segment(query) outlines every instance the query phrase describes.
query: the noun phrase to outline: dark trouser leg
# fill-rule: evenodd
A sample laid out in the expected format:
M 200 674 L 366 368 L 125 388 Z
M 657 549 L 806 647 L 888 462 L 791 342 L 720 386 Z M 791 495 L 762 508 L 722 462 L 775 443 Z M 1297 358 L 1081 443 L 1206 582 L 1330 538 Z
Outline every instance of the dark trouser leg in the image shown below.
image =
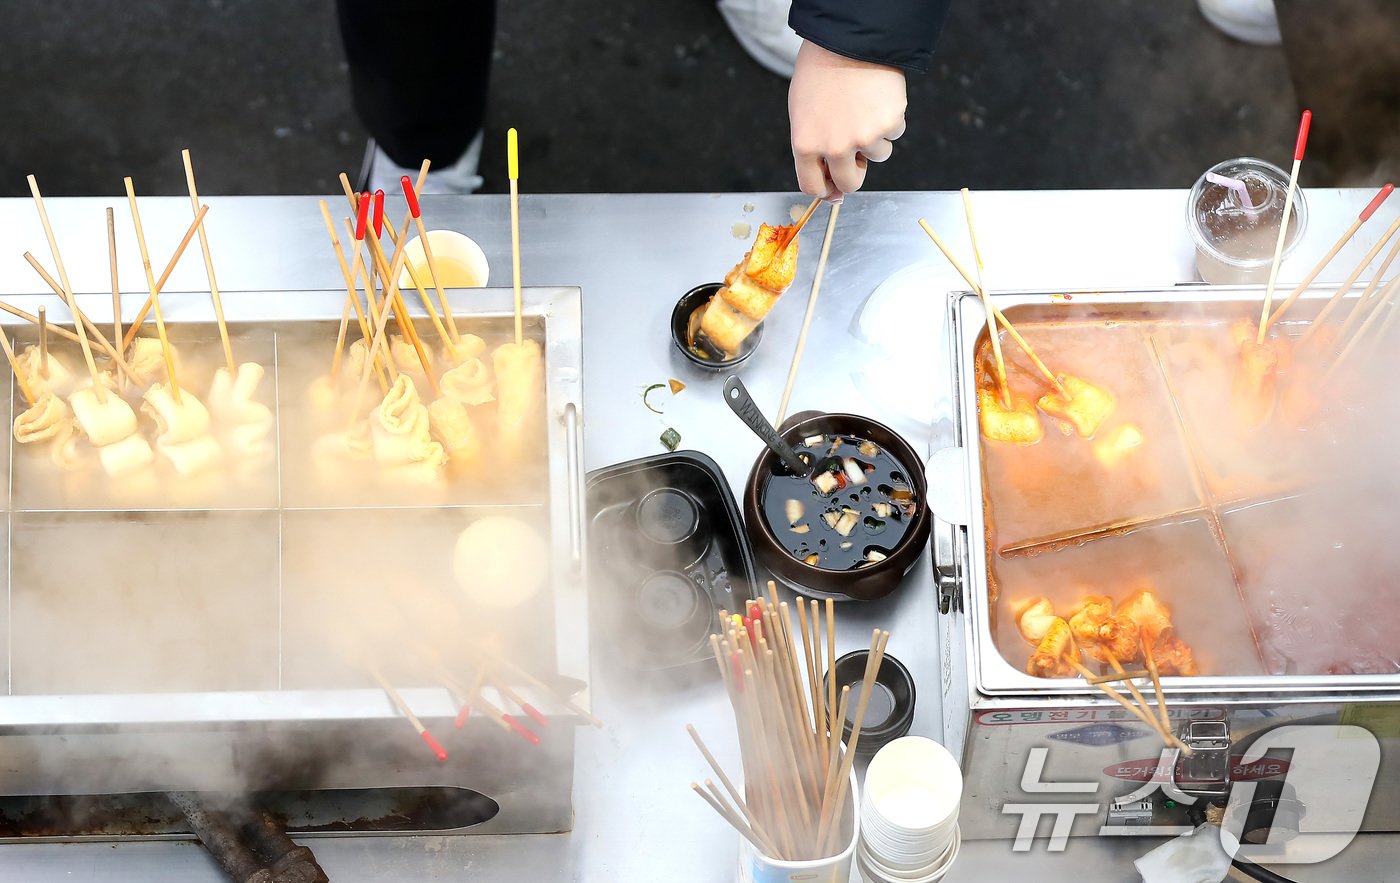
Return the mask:
M 1349 185 L 1379 184 L 1400 172 L 1400 55 L 1400 13 L 1394 0 L 1276 0 L 1285 52 L 1300 104 L 1314 111 L 1315 118 L 1306 152 L 1315 170 L 1305 176 L 1311 184 Z
M 482 126 L 488 90 L 496 11 L 495 0 L 337 0 L 338 17 L 349 66 L 354 106 L 370 135 L 397 165 L 413 169 L 427 157 L 437 168 L 455 164 Z

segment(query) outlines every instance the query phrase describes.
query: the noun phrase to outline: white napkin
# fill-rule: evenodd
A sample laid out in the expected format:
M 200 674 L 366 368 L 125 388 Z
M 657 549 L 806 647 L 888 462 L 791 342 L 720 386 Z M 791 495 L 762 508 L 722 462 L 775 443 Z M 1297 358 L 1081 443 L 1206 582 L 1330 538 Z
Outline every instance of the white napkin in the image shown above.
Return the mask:
M 1219 828 L 1203 824 L 1193 831 L 1167 842 L 1133 863 L 1142 877 L 1143 883 L 1220 883 L 1228 876 L 1231 859 L 1220 842 Z

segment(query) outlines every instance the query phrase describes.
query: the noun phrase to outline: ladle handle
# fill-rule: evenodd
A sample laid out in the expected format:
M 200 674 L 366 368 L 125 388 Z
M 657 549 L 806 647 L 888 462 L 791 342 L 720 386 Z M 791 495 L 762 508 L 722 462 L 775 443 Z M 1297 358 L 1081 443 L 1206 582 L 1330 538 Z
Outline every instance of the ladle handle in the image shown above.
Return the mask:
M 726 380 L 723 387 L 724 398 L 730 409 L 782 459 L 789 471 L 796 475 L 805 475 L 809 467 L 782 438 L 762 413 L 737 375 L 730 375 Z

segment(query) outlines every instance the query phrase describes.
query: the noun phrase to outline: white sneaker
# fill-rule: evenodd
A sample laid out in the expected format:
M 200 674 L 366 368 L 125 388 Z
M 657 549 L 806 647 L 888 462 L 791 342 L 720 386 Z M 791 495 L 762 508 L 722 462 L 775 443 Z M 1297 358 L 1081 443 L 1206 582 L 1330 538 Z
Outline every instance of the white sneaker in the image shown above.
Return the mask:
M 474 193 L 483 186 L 484 180 L 478 173 L 484 133 L 479 132 L 462 156 L 455 164 L 445 167 L 431 167 L 425 180 L 422 193 L 466 195 Z M 369 191 L 382 189 L 388 194 L 399 192 L 401 188 L 401 179 L 405 174 L 413 181 L 417 180 L 418 168 L 401 168 L 380 148 L 376 145 L 369 177 Z
M 765 68 L 780 76 L 790 79 L 793 75 L 796 58 L 803 40 L 787 24 L 791 4 L 790 0 L 719 0 L 718 7 L 732 33 L 748 54 Z
M 1277 45 L 1281 43 L 1281 34 L 1273 0 L 1198 0 L 1200 11 L 1207 20 L 1218 29 L 1237 40 L 1258 45 Z

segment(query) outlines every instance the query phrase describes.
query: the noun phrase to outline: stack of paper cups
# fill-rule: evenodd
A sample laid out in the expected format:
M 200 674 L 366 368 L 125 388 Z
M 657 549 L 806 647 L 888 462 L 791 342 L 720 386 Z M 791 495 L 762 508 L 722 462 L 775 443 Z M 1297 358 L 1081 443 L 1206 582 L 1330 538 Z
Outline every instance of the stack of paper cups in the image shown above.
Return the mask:
M 860 842 L 856 854 L 858 867 L 866 883 L 933 883 L 942 879 L 956 859 L 961 845 L 958 821 L 963 779 L 956 759 L 940 744 L 924 737 L 904 737 L 886 744 L 872 759 L 867 770 L 862 801 Z

